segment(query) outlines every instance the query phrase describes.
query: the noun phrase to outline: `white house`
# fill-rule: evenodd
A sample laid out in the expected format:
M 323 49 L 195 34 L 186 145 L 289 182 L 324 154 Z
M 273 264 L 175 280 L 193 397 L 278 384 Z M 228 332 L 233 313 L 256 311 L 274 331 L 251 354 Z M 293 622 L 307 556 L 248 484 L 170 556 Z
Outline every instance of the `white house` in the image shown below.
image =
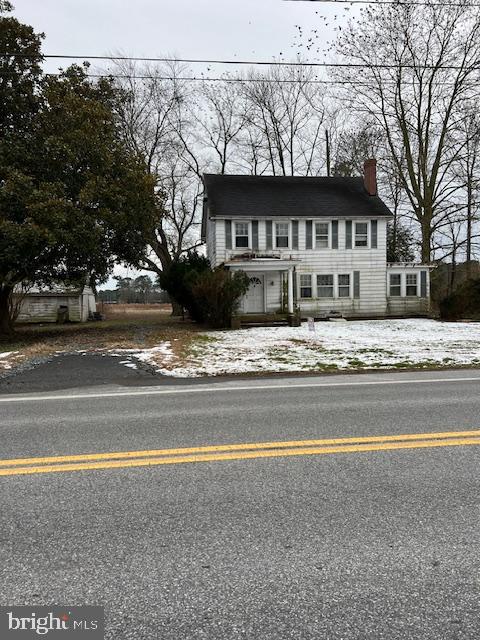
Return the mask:
M 91 314 L 96 311 L 95 296 L 92 289 L 86 286 L 78 288 L 54 286 L 48 288 L 32 287 L 22 299 L 17 322 L 24 323 L 41 323 L 56 322 L 61 319 L 76 322 L 86 322 Z
M 377 194 L 376 160 L 366 160 L 364 177 L 293 177 L 204 174 L 205 192 L 202 231 L 211 267 L 223 264 L 231 270 L 244 270 L 250 278 L 250 287 L 242 302 L 241 309 L 244 314 L 287 312 L 292 315 L 297 307 L 302 316 L 324 317 L 334 313 L 347 317 L 378 317 L 428 314 L 429 310 L 430 281 L 428 265 L 412 263 L 387 264 L 387 223 L 392 217 L 391 212 Z

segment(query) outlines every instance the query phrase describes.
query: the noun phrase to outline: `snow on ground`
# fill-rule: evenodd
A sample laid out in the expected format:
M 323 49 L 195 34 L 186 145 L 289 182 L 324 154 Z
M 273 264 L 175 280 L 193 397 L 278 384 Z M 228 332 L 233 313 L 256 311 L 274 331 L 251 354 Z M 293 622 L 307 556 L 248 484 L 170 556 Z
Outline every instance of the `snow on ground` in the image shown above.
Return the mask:
M 5 371 L 12 369 L 12 360 L 17 359 L 23 358 L 23 355 L 19 355 L 19 351 L 11 351 L 9 352 L 0 352 L 0 372 Z
M 441 366 L 480 365 L 480 323 L 446 323 L 425 319 L 410 319 L 406 320 L 387 320 L 340 322 L 315 322 L 315 332 L 309 331 L 307 323 L 298 328 L 284 327 L 267 327 L 228 331 L 213 331 L 199 334 L 192 344 L 189 351 L 181 360 L 177 358 L 168 340 L 152 349 L 138 350 L 128 350 L 128 356 L 157 367 L 158 372 L 169 376 L 185 377 L 256 372 L 319 371 L 404 368 Z
M 14 352 L 10 351 L 12 352 L 1 352 L 0 355 L 0 359 L 4 359 L 7 358 L 12 355 L 19 352 Z

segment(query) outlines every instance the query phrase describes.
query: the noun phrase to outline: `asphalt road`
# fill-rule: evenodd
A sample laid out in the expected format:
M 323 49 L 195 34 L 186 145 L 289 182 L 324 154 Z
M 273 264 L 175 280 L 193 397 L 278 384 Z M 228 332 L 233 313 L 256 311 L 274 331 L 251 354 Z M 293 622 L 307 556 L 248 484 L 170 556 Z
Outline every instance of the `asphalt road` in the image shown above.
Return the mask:
M 0 604 L 105 605 L 108 639 L 336 640 L 477 639 L 480 634 L 480 548 L 479 445 L 454 446 L 244 459 L 0 476 Z M 250 380 L 156 387 L 95 386 L 20 395 L 0 394 L 0 465 L 7 459 L 238 444 L 349 437 L 353 438 L 480 430 L 480 371 L 456 371 Z

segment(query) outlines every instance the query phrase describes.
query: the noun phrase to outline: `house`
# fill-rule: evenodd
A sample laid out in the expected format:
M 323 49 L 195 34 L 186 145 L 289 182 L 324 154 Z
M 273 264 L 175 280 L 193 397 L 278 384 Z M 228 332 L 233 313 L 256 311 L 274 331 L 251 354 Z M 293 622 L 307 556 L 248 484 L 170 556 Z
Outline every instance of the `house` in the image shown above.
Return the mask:
M 379 317 L 429 314 L 430 266 L 413 263 L 387 264 L 387 223 L 394 217 L 377 193 L 376 160 L 366 160 L 364 177 L 305 177 L 222 175 L 204 174 L 205 193 L 202 228 L 208 259 L 213 267 L 223 264 L 228 269 L 245 271 L 250 279 L 250 288 L 241 303 L 241 312 L 245 314 L 285 313 L 292 314 L 298 309 L 302 317 L 312 316 L 317 318 L 338 315 L 345 317 Z
M 45 323 L 61 321 L 85 322 L 96 310 L 95 296 L 92 289 L 86 286 L 78 288 L 55 286 L 50 288 L 32 287 L 25 296 L 22 296 L 17 322 L 24 323 Z

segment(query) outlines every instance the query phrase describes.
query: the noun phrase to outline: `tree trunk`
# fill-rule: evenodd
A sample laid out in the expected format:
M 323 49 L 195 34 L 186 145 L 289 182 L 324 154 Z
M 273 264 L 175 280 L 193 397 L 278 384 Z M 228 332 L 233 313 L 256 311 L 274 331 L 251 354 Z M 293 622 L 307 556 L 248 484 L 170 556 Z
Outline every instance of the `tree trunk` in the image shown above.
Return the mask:
M 327 176 L 330 177 L 331 173 L 331 167 L 330 150 L 330 146 L 329 133 L 328 128 L 325 132 L 326 146 L 326 156 L 327 172 Z
M 11 316 L 11 298 L 13 294 L 13 287 L 2 285 L 4 286 L 0 286 L 0 335 L 11 335 L 13 332 L 13 322 Z
M 431 231 L 430 218 L 425 219 L 422 221 L 421 230 L 422 234 L 421 255 L 421 260 L 423 264 L 429 264 L 431 259 Z
M 471 262 L 472 258 L 472 229 L 473 207 L 473 196 L 472 181 L 470 175 L 468 179 L 467 190 L 467 219 L 466 242 L 466 268 L 467 278 L 472 278 L 472 266 Z
M 456 275 L 456 265 L 457 267 L 456 258 L 456 246 L 454 246 L 452 257 L 451 269 L 449 283 L 449 295 L 451 295 L 455 289 Z
M 172 311 L 172 316 L 180 316 L 184 317 L 184 310 L 182 306 L 171 297 Z

